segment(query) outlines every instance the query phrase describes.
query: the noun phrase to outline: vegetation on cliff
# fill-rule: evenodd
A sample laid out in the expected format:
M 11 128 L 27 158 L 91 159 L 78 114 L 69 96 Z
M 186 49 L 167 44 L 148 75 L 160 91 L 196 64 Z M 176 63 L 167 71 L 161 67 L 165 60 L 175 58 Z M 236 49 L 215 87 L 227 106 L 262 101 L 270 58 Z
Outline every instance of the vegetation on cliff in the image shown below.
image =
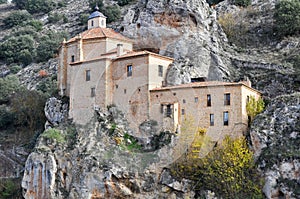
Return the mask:
M 223 198 L 263 198 L 261 190 L 261 184 L 259 176 L 257 173 L 252 151 L 251 153 L 244 138 L 234 139 L 226 136 L 221 145 L 213 149 L 209 154 L 202 158 L 191 154 L 191 151 L 185 154 L 171 166 L 172 174 L 180 178 L 185 178 L 193 180 L 195 188 L 199 192 L 207 190 L 211 190 Z M 191 148 L 195 148 L 192 145 Z

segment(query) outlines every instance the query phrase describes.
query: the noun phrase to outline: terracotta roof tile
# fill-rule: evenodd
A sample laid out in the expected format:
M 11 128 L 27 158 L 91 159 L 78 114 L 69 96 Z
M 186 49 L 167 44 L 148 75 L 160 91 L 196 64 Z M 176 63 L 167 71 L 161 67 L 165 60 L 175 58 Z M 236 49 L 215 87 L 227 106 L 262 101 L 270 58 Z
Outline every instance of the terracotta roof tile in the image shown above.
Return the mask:
M 164 56 L 148 51 L 144 50 L 146 51 L 133 51 L 127 52 L 127 53 L 115 58 L 116 59 L 120 59 L 130 57 L 142 55 L 152 55 L 161 57 L 166 59 L 173 60 L 173 58 L 168 57 Z
M 113 29 L 107 28 L 103 28 L 97 27 L 99 28 L 94 28 L 87 30 L 82 33 L 79 35 L 76 36 L 67 41 L 67 43 L 73 42 L 77 40 L 75 39 L 78 39 L 80 35 L 82 39 L 87 39 L 104 38 L 111 38 L 126 41 L 133 42 L 128 38 L 127 38 L 119 33 L 115 32 Z
M 256 89 L 254 89 L 250 87 L 246 84 L 243 82 L 230 82 L 212 81 L 209 81 L 205 82 L 195 82 L 191 83 L 183 84 L 172 86 L 157 88 L 152 89 L 152 91 L 168 90 L 173 89 L 188 88 L 205 87 L 222 86 L 234 86 L 243 85 L 248 87 L 254 90 Z M 258 93 L 259 91 L 256 90 Z

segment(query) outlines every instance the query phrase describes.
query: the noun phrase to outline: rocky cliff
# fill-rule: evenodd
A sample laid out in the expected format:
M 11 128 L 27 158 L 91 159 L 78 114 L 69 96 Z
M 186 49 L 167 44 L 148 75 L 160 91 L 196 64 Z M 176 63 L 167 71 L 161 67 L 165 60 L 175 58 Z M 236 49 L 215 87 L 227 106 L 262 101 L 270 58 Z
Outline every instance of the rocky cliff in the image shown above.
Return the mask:
M 299 98 L 300 82 L 298 64 L 290 61 L 292 57 L 300 53 L 299 37 L 291 37 L 278 40 L 273 35 L 273 22 L 272 15 L 276 1 L 262 0 L 252 1 L 252 5 L 247 8 L 233 6 L 230 1 L 224 1 L 212 8 L 204 0 L 140 0 L 122 8 L 123 17 L 120 21 L 110 24 L 112 28 L 135 40 L 135 49 L 146 49 L 175 58 L 175 63 L 169 68 L 167 83 L 171 85 L 189 82 L 195 77 L 206 77 L 210 80 L 227 80 L 236 81 L 248 76 L 254 87 L 262 91 L 268 103 L 266 111 L 257 117 L 252 124 L 250 134 L 258 165 L 258 170 L 264 175 L 265 181 L 264 192 L 267 198 L 299 198 L 299 146 Z M 126 121 L 116 116 L 113 111 L 108 113 L 101 113 L 86 127 L 76 127 L 65 120 L 66 106 L 54 100 L 47 105 L 48 122 L 46 126 L 58 129 L 61 134 L 41 135 L 34 150 L 27 159 L 22 185 L 25 198 L 166 198 L 193 198 L 196 194 L 190 189 L 188 180 L 178 181 L 172 178 L 164 168 L 173 160 L 171 154 L 176 154 L 176 139 L 170 134 L 152 134 L 146 123 L 143 127 L 148 132 L 148 137 L 142 140 L 128 136 L 130 132 L 126 127 Z M 56 25 L 47 22 L 47 15 L 36 16 L 44 22 L 47 29 L 60 30 L 67 30 L 72 36 L 85 28 L 79 24 L 79 15 L 88 11 L 88 1 L 67 0 L 67 7 L 52 11 L 65 14 L 70 22 L 64 24 Z M 18 73 L 21 82 L 30 89 L 34 89 L 43 79 L 38 76 L 38 71 L 42 69 L 51 74 L 55 73 L 57 63 L 55 59 L 43 64 L 33 64 Z M 218 21 L 226 12 L 232 14 L 236 19 L 240 19 L 236 25 L 247 25 L 248 29 L 237 38 L 243 42 L 232 42 L 224 32 Z M 20 153 L 26 156 L 21 150 L 13 151 L 9 149 L 14 155 Z M 15 164 L 22 171 L 22 159 Z M 6 65 L 2 65 L 1 70 L 7 75 Z M 8 162 L 11 160 L 9 153 L 4 155 Z M 7 6 L 4 14 L 13 7 Z M 9 33 L 7 29 L 0 38 Z M 61 136 L 66 139 L 57 141 Z M 9 171 L 10 175 L 19 175 Z M 125 138 L 126 142 L 120 145 Z M 137 142 L 141 145 L 132 144 Z

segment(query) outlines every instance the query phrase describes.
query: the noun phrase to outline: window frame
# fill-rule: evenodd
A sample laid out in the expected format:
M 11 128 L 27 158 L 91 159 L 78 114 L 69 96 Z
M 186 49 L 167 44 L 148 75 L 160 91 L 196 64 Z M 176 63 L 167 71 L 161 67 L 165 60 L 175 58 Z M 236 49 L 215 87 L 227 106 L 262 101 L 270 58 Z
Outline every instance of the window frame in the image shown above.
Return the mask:
M 91 79 L 91 70 L 85 70 L 85 79 L 86 81 L 90 81 Z
M 211 113 L 210 116 L 210 126 L 214 126 L 214 114 Z
M 185 115 L 185 109 L 183 107 L 181 110 L 181 115 Z
M 91 97 L 95 97 L 96 96 L 95 87 L 92 87 L 91 90 Z
M 132 75 L 132 71 L 133 67 L 131 63 L 130 65 L 127 65 L 126 69 L 127 77 L 131 77 Z
M 231 102 L 231 97 L 230 93 L 225 93 L 224 96 L 224 105 L 226 106 L 230 106 Z
M 207 107 L 211 107 L 212 103 L 210 102 L 212 101 L 211 98 L 211 94 L 207 94 Z
M 166 117 L 170 117 L 171 119 L 172 115 L 172 108 L 171 104 L 168 104 L 166 107 Z
M 198 97 L 194 97 L 194 102 L 197 103 L 199 102 L 199 98 Z
M 229 126 L 229 112 L 228 111 L 224 111 L 223 114 L 223 125 L 225 126 Z
M 159 77 L 163 77 L 163 66 L 162 65 L 158 65 L 158 75 Z

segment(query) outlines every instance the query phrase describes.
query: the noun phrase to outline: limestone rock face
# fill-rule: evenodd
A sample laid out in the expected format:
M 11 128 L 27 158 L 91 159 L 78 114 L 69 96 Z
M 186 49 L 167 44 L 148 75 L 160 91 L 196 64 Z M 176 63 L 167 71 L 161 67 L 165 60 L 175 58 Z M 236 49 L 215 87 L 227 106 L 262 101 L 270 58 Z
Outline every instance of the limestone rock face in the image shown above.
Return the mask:
M 299 147 L 300 139 L 300 93 L 296 93 L 278 97 L 271 102 L 267 108 L 262 114 L 258 115 L 251 126 L 250 134 L 255 156 L 259 164 L 259 169 L 262 170 L 265 178 L 264 192 L 267 198 L 275 198 L 281 196 L 287 198 L 295 198 L 299 197 L 300 169 L 300 161 L 299 157 L 300 151 Z
M 54 135 L 50 138 L 41 133 L 34 150 L 27 159 L 22 184 L 25 198 L 95 198 L 190 198 L 194 196 L 191 186 L 187 180 L 180 182 L 174 179 L 164 168 L 174 161 L 173 154 L 176 147 L 176 139 L 170 134 L 154 135 L 149 126 L 151 121 L 144 124 L 143 129 L 147 132 L 149 137 L 137 138 L 129 135 L 131 132 L 127 130 L 126 120 L 118 112 L 113 106 L 109 112 L 99 111 L 94 121 L 84 127 L 78 126 L 75 128 L 66 123 L 61 124 L 60 129 L 60 135 L 66 138 L 63 142 L 59 142 Z M 113 115 L 118 115 L 115 121 Z
M 63 122 L 67 120 L 68 116 L 68 105 L 63 103 L 62 101 L 54 97 L 52 97 L 47 100 L 44 110 L 47 121 L 50 125 L 57 126 L 58 124 Z
M 229 71 L 226 66 L 229 61 L 227 57 L 223 57 L 221 42 L 227 41 L 226 37 L 216 21 L 216 13 L 205 1 L 193 0 L 172 0 L 168 1 L 156 0 L 151 0 L 147 1 L 141 1 L 130 9 L 124 17 L 124 20 L 118 28 L 122 34 L 134 39 L 136 48 L 143 49 L 149 49 L 158 53 L 175 58 L 174 64 L 168 74 L 167 81 L 170 85 L 189 82 L 191 77 L 207 77 L 211 80 L 220 80 L 229 76 Z

